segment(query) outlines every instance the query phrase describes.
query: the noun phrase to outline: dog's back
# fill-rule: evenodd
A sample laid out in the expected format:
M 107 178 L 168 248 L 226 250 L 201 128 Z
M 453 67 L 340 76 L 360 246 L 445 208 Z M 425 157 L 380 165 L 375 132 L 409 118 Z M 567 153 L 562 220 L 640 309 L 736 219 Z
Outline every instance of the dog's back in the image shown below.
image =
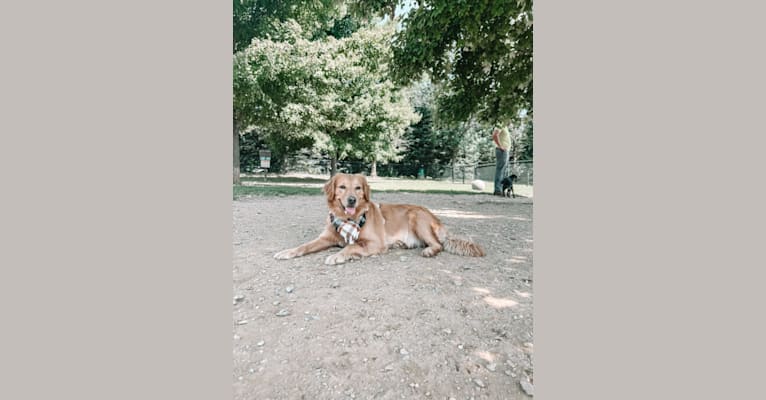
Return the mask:
M 443 249 L 448 252 L 459 255 L 479 257 L 486 255 L 484 249 L 480 246 L 470 241 L 450 237 L 446 229 L 439 219 L 427 208 L 415 205 L 405 204 L 392 204 L 380 203 L 380 210 L 385 221 L 386 243 L 387 247 L 398 247 L 411 248 L 427 246 L 422 254 L 428 257 L 433 256 Z

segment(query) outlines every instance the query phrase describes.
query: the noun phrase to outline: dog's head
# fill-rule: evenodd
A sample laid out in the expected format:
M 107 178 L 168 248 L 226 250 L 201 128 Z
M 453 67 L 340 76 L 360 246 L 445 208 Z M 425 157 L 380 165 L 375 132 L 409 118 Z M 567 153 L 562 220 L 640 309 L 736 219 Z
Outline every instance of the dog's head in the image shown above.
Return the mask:
M 359 174 L 337 174 L 325 184 L 324 191 L 327 196 L 328 208 L 338 216 L 345 216 L 351 218 L 356 218 L 359 213 L 366 209 L 370 198 L 370 188 L 365 177 Z

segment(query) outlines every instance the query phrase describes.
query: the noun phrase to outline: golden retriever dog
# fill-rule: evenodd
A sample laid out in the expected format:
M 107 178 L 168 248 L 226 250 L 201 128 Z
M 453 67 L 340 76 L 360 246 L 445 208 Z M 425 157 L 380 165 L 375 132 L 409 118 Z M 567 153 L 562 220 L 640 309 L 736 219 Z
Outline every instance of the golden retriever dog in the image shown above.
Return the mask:
M 370 188 L 365 177 L 361 175 L 337 174 L 325 184 L 324 191 L 327 196 L 327 206 L 330 214 L 325 229 L 316 239 L 294 248 L 280 251 L 273 258 L 284 260 L 318 252 L 333 247 L 342 247 L 342 250 L 327 257 L 324 263 L 329 265 L 338 264 L 351 260 L 382 253 L 391 248 L 410 248 L 425 247 L 420 254 L 425 257 L 435 256 L 443 250 L 454 254 L 480 257 L 486 254 L 478 244 L 465 240 L 450 238 L 446 229 L 437 217 L 424 207 L 404 204 L 385 204 L 372 202 Z

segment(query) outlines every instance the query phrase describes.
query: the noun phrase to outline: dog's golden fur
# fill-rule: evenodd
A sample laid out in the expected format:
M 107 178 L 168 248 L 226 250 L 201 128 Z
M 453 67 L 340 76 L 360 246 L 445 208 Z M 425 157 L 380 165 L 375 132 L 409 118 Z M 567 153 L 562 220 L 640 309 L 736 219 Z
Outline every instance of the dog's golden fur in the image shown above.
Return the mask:
M 420 254 L 425 257 L 435 256 L 443 250 L 455 254 L 469 256 L 484 256 L 485 252 L 478 244 L 465 240 L 449 238 L 446 229 L 436 216 L 424 207 L 404 204 L 379 204 L 371 201 L 370 188 L 365 177 L 361 175 L 338 174 L 325 184 L 324 191 L 327 196 L 327 207 L 333 215 L 358 221 L 363 214 L 366 220 L 355 243 L 347 244 L 327 217 L 326 228 L 318 238 L 295 248 L 284 250 L 274 255 L 275 259 L 289 259 L 321 251 L 335 246 L 344 247 L 341 251 L 327 257 L 325 264 L 340 264 L 349 260 L 382 253 L 391 248 L 408 248 L 425 247 Z

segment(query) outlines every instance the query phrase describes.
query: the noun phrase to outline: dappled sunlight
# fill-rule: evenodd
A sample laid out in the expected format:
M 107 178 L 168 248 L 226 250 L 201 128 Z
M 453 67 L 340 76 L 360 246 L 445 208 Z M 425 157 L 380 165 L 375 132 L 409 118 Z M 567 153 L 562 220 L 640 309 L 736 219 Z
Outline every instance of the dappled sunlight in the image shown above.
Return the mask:
M 472 291 L 480 295 L 477 299 L 480 297 L 486 304 L 494 308 L 499 309 L 509 308 L 517 306 L 519 302 L 511 298 L 506 298 L 496 297 L 492 295 L 492 291 L 490 289 L 482 287 L 471 287 Z M 531 294 L 527 292 L 521 292 L 517 290 L 513 290 L 517 295 L 523 298 L 527 298 L 531 296 Z
M 510 299 L 502 298 L 498 298 L 491 296 L 487 296 L 483 298 L 483 299 L 487 304 L 495 308 L 500 308 L 498 309 L 513 307 L 519 303 Z
M 521 292 L 517 290 L 514 290 L 514 293 L 520 297 L 524 298 L 528 298 L 531 297 L 531 293 L 527 292 Z
M 495 215 L 489 215 L 472 212 L 468 211 L 464 211 L 449 209 L 440 209 L 438 210 L 432 210 L 432 213 L 440 217 L 448 218 L 471 219 L 487 219 L 508 218 L 507 216 Z
M 474 352 L 478 357 L 484 360 L 489 363 L 491 363 L 495 362 L 495 355 L 489 352 L 480 350 L 478 350 Z
M 471 289 L 475 291 L 476 292 L 482 294 L 489 294 L 491 293 L 488 289 L 475 287 Z
M 492 290 L 484 287 L 470 287 L 470 289 L 478 295 L 474 300 L 479 300 L 479 298 L 485 303 L 490 306 L 497 309 L 503 309 L 517 306 L 519 302 L 511 298 L 496 297 L 492 295 Z M 462 286 L 462 277 L 454 275 L 449 271 L 445 270 L 440 270 L 440 271 L 451 275 L 453 283 L 459 286 Z M 514 290 L 514 293 L 521 298 L 531 298 L 531 292 L 523 292 L 518 290 Z

